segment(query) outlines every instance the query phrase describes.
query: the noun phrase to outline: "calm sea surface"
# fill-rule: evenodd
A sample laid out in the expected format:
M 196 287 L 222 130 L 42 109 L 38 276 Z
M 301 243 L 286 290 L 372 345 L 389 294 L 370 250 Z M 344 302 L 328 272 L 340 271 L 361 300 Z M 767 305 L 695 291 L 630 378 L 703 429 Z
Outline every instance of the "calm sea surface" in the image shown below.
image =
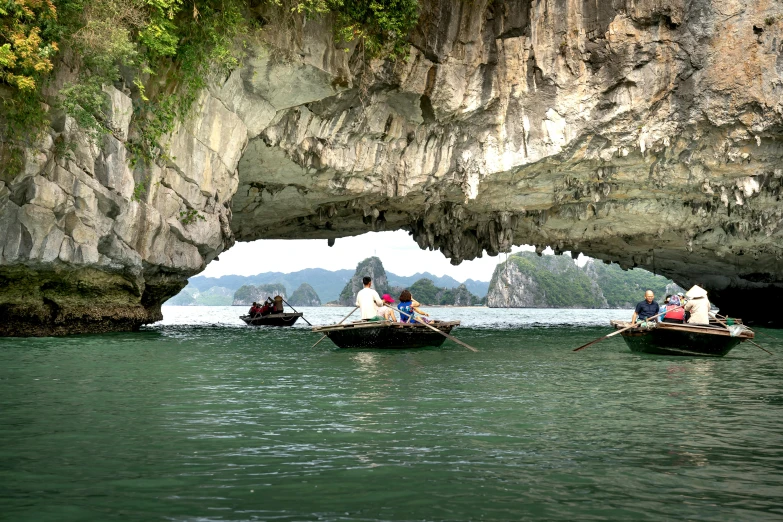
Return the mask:
M 571 349 L 608 332 L 608 319 L 630 317 L 630 311 L 432 308 L 434 317 L 463 321 L 453 334 L 480 350 L 475 354 L 450 341 L 437 350 L 337 350 L 328 338 L 313 348 L 317 338 L 302 320 L 292 329 L 249 328 L 237 319 L 244 307 L 163 307 L 165 320 L 138 333 L 35 339 L 0 339 L 0 519 L 42 521 L 164 520 L 168 521 L 291 520 L 781 520 L 783 515 L 783 331 L 760 330 L 756 341 L 776 353 L 771 357 L 746 342 L 721 360 L 635 355 L 616 337 L 574 354 Z M 351 308 L 302 308 L 311 323 L 322 324 L 339 321 Z

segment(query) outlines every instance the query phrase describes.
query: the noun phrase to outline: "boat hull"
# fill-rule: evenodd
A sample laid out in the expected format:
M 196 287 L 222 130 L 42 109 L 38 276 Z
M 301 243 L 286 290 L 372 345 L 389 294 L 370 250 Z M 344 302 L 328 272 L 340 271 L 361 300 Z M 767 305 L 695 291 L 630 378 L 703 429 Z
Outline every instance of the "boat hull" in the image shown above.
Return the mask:
M 752 338 L 752 334 L 744 333 L 740 336 L 732 337 L 728 330 L 701 326 L 679 325 L 662 323 L 654 327 L 645 329 L 639 328 L 623 331 L 621 335 L 629 348 L 632 352 L 650 354 L 676 356 L 722 357 L 729 353 L 732 349 L 748 338 Z M 614 325 L 618 328 L 625 326 L 621 323 Z
M 341 348 L 402 349 L 433 347 L 440 347 L 446 340 L 445 336 L 421 324 L 408 324 L 384 322 L 374 323 L 358 322 L 344 325 L 316 328 L 312 331 L 323 333 L 336 345 Z M 459 321 L 434 323 L 431 325 L 447 335 L 455 326 L 459 325 Z
M 273 314 L 251 318 L 247 314 L 239 317 L 247 324 L 251 326 L 261 326 L 290 327 L 304 314 L 300 313 L 284 313 L 280 314 Z

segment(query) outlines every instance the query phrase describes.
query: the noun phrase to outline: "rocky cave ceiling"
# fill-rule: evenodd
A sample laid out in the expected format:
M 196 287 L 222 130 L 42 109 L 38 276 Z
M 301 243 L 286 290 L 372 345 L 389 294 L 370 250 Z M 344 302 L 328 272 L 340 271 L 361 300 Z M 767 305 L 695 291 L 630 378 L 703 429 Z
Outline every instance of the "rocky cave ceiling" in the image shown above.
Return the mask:
M 581 253 L 630 267 L 639 266 L 676 279 L 681 285 L 699 283 L 715 290 L 776 288 L 783 279 L 780 188 L 783 181 L 780 136 L 783 59 L 779 24 L 766 23 L 783 12 L 776 3 L 653 1 L 590 2 L 509 2 L 479 3 L 426 2 L 408 61 L 378 61 L 359 71 L 348 53 L 335 52 L 327 31 L 306 30 L 296 62 L 277 61 L 263 50 L 234 79 L 240 90 L 268 102 L 267 123 L 258 125 L 239 163 L 239 187 L 232 201 L 232 229 L 238 241 L 262 238 L 331 238 L 378 230 L 407 229 L 422 248 L 438 249 L 455 263 L 524 243 Z

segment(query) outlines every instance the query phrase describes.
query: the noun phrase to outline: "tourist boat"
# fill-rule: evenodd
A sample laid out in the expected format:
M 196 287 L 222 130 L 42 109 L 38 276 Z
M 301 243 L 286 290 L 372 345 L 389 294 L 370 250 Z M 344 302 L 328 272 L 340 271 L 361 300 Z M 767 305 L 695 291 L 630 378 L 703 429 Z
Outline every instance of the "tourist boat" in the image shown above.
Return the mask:
M 413 324 L 384 321 L 373 322 L 367 321 L 359 321 L 350 323 L 313 327 L 312 332 L 321 333 L 328 337 L 340 348 L 364 348 L 397 349 L 432 347 L 440 347 L 447 338 L 423 324 Z M 460 321 L 434 321 L 428 325 L 446 334 L 450 333 L 453 328 L 459 325 Z
M 248 315 L 243 315 L 239 317 L 247 324 L 253 326 L 270 326 L 283 327 L 292 326 L 304 313 L 277 313 L 263 316 L 259 316 L 252 318 Z
M 719 323 L 713 323 L 709 325 L 685 324 L 662 322 L 640 323 L 637 327 L 626 330 L 620 333 L 631 351 L 641 353 L 665 355 L 701 356 L 722 357 L 743 341 L 754 338 L 754 333 L 741 323 L 730 326 L 725 326 Z M 633 323 L 622 321 L 611 321 L 612 325 L 618 330 L 630 327 Z

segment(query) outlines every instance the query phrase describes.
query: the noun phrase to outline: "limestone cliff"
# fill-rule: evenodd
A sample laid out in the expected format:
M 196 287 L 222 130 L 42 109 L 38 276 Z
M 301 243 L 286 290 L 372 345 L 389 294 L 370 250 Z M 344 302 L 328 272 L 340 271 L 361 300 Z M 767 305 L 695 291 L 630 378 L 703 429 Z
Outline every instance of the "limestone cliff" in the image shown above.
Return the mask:
M 254 302 L 263 304 L 268 299 L 279 295 L 286 299 L 286 290 L 284 286 L 279 284 L 264 284 L 260 285 L 243 285 L 234 293 L 232 305 L 241 305 L 250 306 Z
M 287 302 L 294 306 L 321 306 L 321 301 L 318 295 L 312 286 L 306 283 L 302 283 L 291 295 Z
M 453 306 L 472 306 L 480 304 L 481 299 L 471 293 L 468 289 L 464 284 L 460 284 L 457 288 L 453 290 Z
M 231 214 L 230 201 L 239 184 L 236 166 L 247 139 L 246 125 L 217 99 L 206 93 L 200 98 L 198 117 L 180 126 L 170 140 L 169 160 L 163 165 L 131 169 L 126 144 L 132 102 L 127 94 L 107 85 L 107 117 L 114 132 L 93 139 L 81 131 L 70 117 L 55 118 L 50 131 L 34 149 L 27 150 L 24 171 L 14 176 L 4 167 L 0 179 L 0 236 L 0 307 L 6 320 L 0 324 L 0 335 L 43 335 L 135 329 L 141 325 L 161 319 L 160 304 L 185 286 L 187 277 L 204 269 L 207 263 L 235 242 L 230 226 Z M 75 150 L 61 153 L 53 143 L 75 143 Z
M 422 248 L 439 249 L 455 263 L 523 243 L 569 251 L 656 271 L 685 286 L 699 282 L 727 313 L 759 321 L 780 319 L 765 303 L 783 288 L 782 134 L 783 124 L 783 4 L 770 0 L 608 0 L 603 2 L 532 0 L 422 0 L 407 60 L 364 62 L 360 50 L 334 44 L 329 18 L 308 22 L 300 32 L 275 31 L 271 20 L 263 43 L 253 43 L 241 67 L 205 91 L 193 116 L 172 133 L 166 162 L 146 168 L 127 165 L 127 96 L 122 89 L 106 86 L 114 132 L 92 144 L 68 118 L 56 118 L 48 135 L 28 151 L 21 175 L 0 174 L 0 307 L 5 318 L 0 333 L 25 335 L 129 329 L 160 318 L 160 305 L 234 242 L 265 238 L 333 238 L 384 229 L 407 229 Z M 72 137 L 80 145 L 70 157 L 56 154 L 55 141 Z
M 355 306 L 356 298 L 357 293 L 363 288 L 363 277 L 367 276 L 371 277 L 372 281 L 371 287 L 381 295 L 390 292 L 388 281 L 385 270 L 381 261 L 378 257 L 370 257 L 359 263 L 355 272 L 351 279 L 347 282 L 339 297 L 338 303 L 344 306 Z
M 642 299 L 646 290 L 650 289 L 661 303 L 665 295 L 684 290 L 665 278 L 639 269 L 625 271 L 615 264 L 610 265 L 589 260 L 579 268 L 569 255 L 556 256 L 550 255 L 539 256 L 531 252 L 522 252 L 513 255 L 497 266 L 490 284 L 487 299 L 488 307 L 581 308 L 631 308 Z
M 543 256 L 539 258 L 535 253 L 523 252 L 509 257 L 505 262 L 498 265 L 491 281 L 487 296 L 487 306 L 492 307 L 579 308 L 607 308 L 607 302 L 595 280 L 587 275 L 586 271 L 579 268 L 569 256 Z

